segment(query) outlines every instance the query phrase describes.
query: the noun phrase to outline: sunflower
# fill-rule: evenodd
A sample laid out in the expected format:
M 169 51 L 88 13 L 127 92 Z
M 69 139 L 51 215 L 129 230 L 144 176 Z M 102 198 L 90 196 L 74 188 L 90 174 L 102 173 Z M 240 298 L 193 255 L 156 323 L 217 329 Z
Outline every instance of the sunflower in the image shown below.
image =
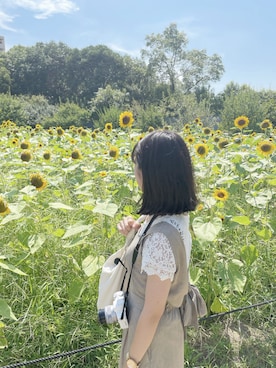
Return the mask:
M 204 127 L 203 129 L 203 133 L 206 135 L 210 135 L 212 131 L 211 130 L 209 127 Z
M 11 143 L 13 143 L 11 144 L 15 146 L 18 145 L 18 138 L 13 138 Z
M 113 124 L 109 122 L 105 124 L 105 131 L 107 132 L 111 132 L 113 127 L 112 125 Z
M 95 131 L 91 133 L 91 137 L 94 139 L 96 139 L 97 135 L 96 131 Z
M 114 146 L 110 146 L 109 151 L 109 156 L 113 158 L 113 159 L 117 159 L 119 155 L 119 151 L 118 147 Z
M 225 189 L 221 188 L 215 190 L 213 195 L 215 199 L 219 200 L 220 201 L 226 201 L 228 199 L 229 195 L 229 194 Z
M 192 135 L 188 135 L 185 139 L 185 141 L 189 143 L 189 144 L 193 144 L 195 140 L 195 137 Z
M 213 138 L 213 140 L 216 144 L 217 143 L 220 141 L 220 137 L 216 136 Z
M 30 150 L 25 150 L 20 154 L 22 155 L 20 157 L 22 161 L 29 162 L 31 160 L 32 156 Z
M 137 138 L 137 141 L 139 141 L 143 139 L 144 138 L 144 134 L 140 134 Z
M 50 150 L 49 152 L 48 150 L 43 153 L 43 158 L 46 160 L 50 160 L 51 156 Z
M 242 116 L 237 117 L 234 121 L 234 125 L 239 129 L 241 130 L 246 127 L 248 126 L 249 122 L 249 121 L 248 117 L 242 115 Z
M 170 126 L 166 125 L 162 128 L 165 130 L 170 130 Z
M 78 149 L 74 149 L 71 154 L 71 158 L 77 160 L 75 159 L 80 159 L 82 157 L 80 151 Z
M 265 119 L 260 125 L 260 126 L 262 130 L 271 129 L 273 127 L 271 121 L 269 119 Z
M 55 134 L 54 133 L 53 129 L 51 128 L 48 129 L 48 134 L 51 135 Z
M 64 135 L 64 131 L 62 127 L 57 127 L 56 131 L 58 136 L 60 136 Z
M 154 131 L 154 129 L 151 125 L 150 127 L 149 125 L 148 130 L 149 133 Z
M 194 122 L 197 124 L 201 123 L 201 122 L 200 118 L 195 118 Z
M 44 178 L 40 173 L 35 173 L 30 175 L 31 183 L 31 185 L 35 186 L 38 191 L 42 191 L 47 185 L 47 181 Z
M 106 177 L 107 176 L 107 172 L 105 171 L 100 171 L 99 174 L 100 177 Z
M 190 124 L 185 124 L 183 130 L 187 132 L 191 131 L 190 130 Z
M 204 157 L 208 154 L 208 152 L 209 148 L 208 148 L 207 144 L 203 143 L 198 143 L 200 144 L 196 144 L 195 147 L 196 152 L 199 156 L 203 158 Z
M 82 137 L 86 137 L 88 135 L 88 131 L 84 129 L 83 128 L 81 132 L 80 133 L 81 138 Z
M 259 144 L 257 146 L 257 150 L 260 154 L 264 156 L 268 156 L 274 152 L 275 148 L 275 144 L 273 142 L 269 141 L 261 141 L 263 142 L 259 142 Z
M 132 112 L 126 111 L 125 111 L 121 113 L 119 119 L 119 124 L 121 128 L 124 128 L 131 127 L 134 121 L 133 115 Z
M 201 211 L 205 208 L 204 207 L 203 203 L 199 203 L 196 208 L 196 211 Z
M 0 214 L 1 216 L 5 216 L 5 215 L 10 213 L 10 210 L 7 203 L 4 199 L 4 198 L 0 196 Z
M 42 148 L 43 147 L 43 143 L 41 142 L 38 143 L 38 148 Z
M 81 134 L 82 130 L 83 132 L 83 127 L 79 127 L 78 129 L 77 127 L 77 133 L 80 134 Z
M 218 147 L 221 149 L 224 149 L 229 143 L 227 139 L 220 139 L 218 143 Z
M 22 149 L 30 149 L 30 145 L 31 146 L 29 141 L 25 140 L 21 142 L 20 147 Z

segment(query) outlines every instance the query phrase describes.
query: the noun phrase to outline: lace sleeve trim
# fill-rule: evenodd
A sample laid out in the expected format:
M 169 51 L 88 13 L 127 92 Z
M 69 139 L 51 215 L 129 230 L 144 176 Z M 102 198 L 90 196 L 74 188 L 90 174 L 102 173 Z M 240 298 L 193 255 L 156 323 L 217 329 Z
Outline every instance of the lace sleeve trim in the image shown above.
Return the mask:
M 143 245 L 142 254 L 142 261 L 141 272 L 145 272 L 149 275 L 158 275 L 162 281 L 168 279 L 173 281 L 174 275 L 176 271 L 176 264 L 172 249 L 169 241 L 166 236 L 162 233 L 157 232 L 150 235 L 145 241 Z

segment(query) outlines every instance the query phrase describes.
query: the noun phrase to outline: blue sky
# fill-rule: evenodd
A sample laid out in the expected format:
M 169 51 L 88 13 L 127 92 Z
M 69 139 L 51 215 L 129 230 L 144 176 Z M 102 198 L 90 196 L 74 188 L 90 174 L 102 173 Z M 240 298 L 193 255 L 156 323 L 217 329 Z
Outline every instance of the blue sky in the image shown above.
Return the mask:
M 63 42 L 71 47 L 83 48 L 92 45 L 103 44 L 118 52 L 127 53 L 134 57 L 140 57 L 140 51 L 145 45 L 145 36 L 154 33 L 162 33 L 166 27 L 173 23 L 177 24 L 178 30 L 186 33 L 189 40 L 188 49 L 206 49 L 209 55 L 216 53 L 221 56 L 226 71 L 220 82 L 213 85 L 214 91 L 219 92 L 231 81 L 241 84 L 247 84 L 256 90 L 267 89 L 276 89 L 276 0 L 234 0 L 230 1 L 218 0 L 171 0 L 167 1 L 145 0 L 32 0 L 0 0 L 0 35 L 5 37 L 6 51 L 15 45 L 30 46 L 38 42 Z

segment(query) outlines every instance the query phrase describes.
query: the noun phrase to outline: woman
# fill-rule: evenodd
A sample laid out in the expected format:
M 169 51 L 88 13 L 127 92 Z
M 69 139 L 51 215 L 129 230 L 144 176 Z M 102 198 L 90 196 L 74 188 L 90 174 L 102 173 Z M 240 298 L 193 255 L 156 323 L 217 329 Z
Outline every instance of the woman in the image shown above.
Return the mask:
M 128 300 L 129 321 L 129 328 L 123 332 L 122 344 L 119 368 L 183 368 L 184 362 L 184 334 L 180 318 L 179 307 L 187 290 L 184 285 L 187 285 L 183 263 L 184 256 L 189 264 L 191 248 L 191 238 L 189 230 L 189 217 L 188 212 L 194 210 L 197 202 L 191 160 L 188 150 L 182 138 L 176 133 L 169 131 L 156 131 L 149 134 L 136 144 L 132 153 L 132 159 L 135 165 L 134 171 L 137 182 L 142 192 L 142 202 L 139 213 L 147 216 L 142 226 L 131 217 L 124 218 L 118 225 L 118 230 L 126 236 L 133 227 L 142 234 L 150 220 L 155 217 L 140 247 L 131 275 Z M 131 269 L 131 261 L 135 243 L 128 248 L 126 262 Z

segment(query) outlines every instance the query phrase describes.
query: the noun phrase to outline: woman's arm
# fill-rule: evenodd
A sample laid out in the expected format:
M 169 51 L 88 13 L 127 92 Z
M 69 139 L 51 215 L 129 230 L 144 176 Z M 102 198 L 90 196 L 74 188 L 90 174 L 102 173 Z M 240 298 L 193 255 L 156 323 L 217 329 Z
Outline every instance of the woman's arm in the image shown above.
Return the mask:
M 143 357 L 151 343 L 157 328 L 158 324 L 163 313 L 164 312 L 168 296 L 171 284 L 171 280 L 167 279 L 162 282 L 158 275 L 147 276 L 146 290 L 145 295 L 145 303 L 138 321 L 136 329 L 133 340 L 131 344 L 129 352 L 129 356 L 137 362 L 141 361 Z

